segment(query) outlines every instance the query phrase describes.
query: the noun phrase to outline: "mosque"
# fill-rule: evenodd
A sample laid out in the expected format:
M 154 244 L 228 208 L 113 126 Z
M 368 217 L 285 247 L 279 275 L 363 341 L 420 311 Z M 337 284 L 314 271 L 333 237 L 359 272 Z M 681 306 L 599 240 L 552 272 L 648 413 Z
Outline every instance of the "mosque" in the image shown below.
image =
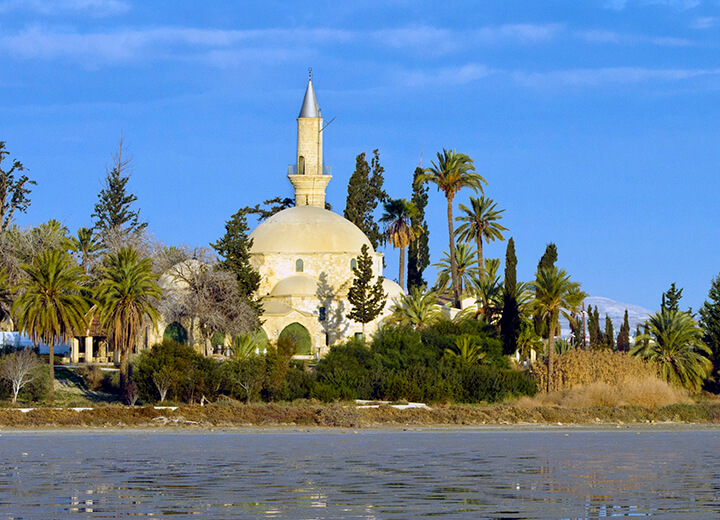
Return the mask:
M 272 342 L 283 336 L 291 337 L 298 346 L 298 357 L 320 357 L 326 353 L 331 345 L 361 333 L 362 325 L 345 317 L 351 308 L 346 296 L 353 280 L 353 270 L 363 245 L 367 245 L 372 258 L 375 276 L 382 276 L 383 254 L 374 250 L 369 240 L 359 228 L 340 215 L 325 208 L 325 190 L 331 178 L 331 168 L 323 163 L 323 121 L 310 76 L 297 123 L 297 144 L 296 163 L 288 167 L 288 177 L 295 191 L 295 206 L 281 211 L 269 218 L 252 231 L 249 236 L 253 241 L 250 253 L 250 263 L 262 275 L 258 293 L 263 304 L 262 329 Z M 388 314 L 393 299 L 402 293 L 401 286 L 385 278 L 383 285 L 388 298 L 385 308 L 378 318 L 365 326 L 365 334 L 372 333 Z

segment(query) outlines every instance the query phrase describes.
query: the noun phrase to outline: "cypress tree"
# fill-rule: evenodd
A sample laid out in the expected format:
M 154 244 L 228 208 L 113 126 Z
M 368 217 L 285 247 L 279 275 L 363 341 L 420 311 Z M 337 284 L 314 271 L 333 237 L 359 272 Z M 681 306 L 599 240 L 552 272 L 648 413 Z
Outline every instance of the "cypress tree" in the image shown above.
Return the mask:
M 602 332 L 601 334 L 599 323 L 599 312 L 597 306 L 593 309 L 589 304 L 588 309 L 588 331 L 590 346 L 591 349 L 596 349 L 602 347 L 603 343 Z
M 617 350 L 623 352 L 628 352 L 630 349 L 630 328 L 629 323 L 628 310 L 625 308 L 623 323 L 620 328 L 617 338 Z
M 428 202 L 428 195 L 429 187 L 425 184 L 418 185 L 416 181 L 419 175 L 423 173 L 422 168 L 417 167 L 413 176 L 413 193 L 411 201 L 419 211 L 411 218 L 411 223 L 414 229 L 421 229 L 423 230 L 409 246 L 408 251 L 407 283 L 408 291 L 413 287 L 419 288 L 427 285 L 423 277 L 423 272 L 430 262 L 429 245 L 428 246 L 429 235 L 429 231 L 425 217 L 425 208 Z
M 237 280 L 241 296 L 251 301 L 260 284 L 260 274 L 250 264 L 250 256 L 249 251 L 252 245 L 252 239 L 248 238 L 248 227 L 246 215 L 250 212 L 249 208 L 242 208 L 225 223 L 225 235 L 215 242 L 210 244 L 222 259 L 219 263 L 219 268 L 232 272 Z M 259 304 L 254 306 L 259 311 Z
M 699 312 L 701 317 L 700 324 L 704 331 L 703 340 L 713 352 L 714 364 L 716 368 L 720 365 L 720 274 L 712 280 L 710 289 L 708 295 L 708 299 L 702 305 Z
M 379 156 L 379 151 L 375 149 L 369 166 L 364 152 L 356 157 L 356 168 L 349 180 L 348 191 L 344 213 L 344 217 L 360 228 L 370 241 L 375 250 L 383 240 L 383 236 L 373 214 L 378 204 L 387 200 L 387 193 L 383 190 L 384 178 L 384 168 L 380 165 Z
M 365 324 L 371 322 L 382 312 L 388 296 L 383 289 L 383 277 L 379 276 L 374 284 L 370 284 L 373 277 L 373 263 L 367 245 L 362 245 L 361 253 L 357 258 L 357 267 L 353 268 L 354 278 L 348 293 L 348 300 L 351 305 L 351 309 L 347 317 L 362 324 L 362 333 L 364 339 Z
M 537 272 L 544 270 L 555 268 L 555 263 L 558 258 L 557 246 L 552 242 L 546 245 L 546 249 L 539 262 L 537 268 Z M 549 334 L 549 318 L 545 319 L 538 315 L 533 317 L 536 334 L 542 338 L 547 339 Z
M 662 310 L 673 311 L 679 311 L 679 302 L 682 297 L 683 288 L 678 290 L 675 283 L 673 282 L 668 290 L 662 294 L 661 307 Z
M 512 237 L 508 240 L 506 252 L 504 289 L 503 294 L 503 312 L 500 321 L 500 327 L 503 343 L 503 355 L 511 355 L 515 353 L 517 349 L 517 342 L 520 331 L 521 321 L 518 304 L 516 296 L 517 290 L 516 270 L 517 260 L 515 252 L 514 241 Z
M 606 313 L 605 322 L 605 331 L 603 335 L 603 338 L 605 346 L 610 349 L 615 350 L 615 338 L 613 326 L 612 321 Z

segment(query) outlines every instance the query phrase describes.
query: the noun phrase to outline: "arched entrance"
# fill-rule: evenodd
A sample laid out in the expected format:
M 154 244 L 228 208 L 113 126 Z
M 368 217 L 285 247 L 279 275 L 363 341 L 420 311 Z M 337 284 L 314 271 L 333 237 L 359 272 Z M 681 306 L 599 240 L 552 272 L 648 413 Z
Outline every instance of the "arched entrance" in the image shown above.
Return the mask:
M 283 329 L 278 338 L 286 338 L 295 344 L 295 354 L 300 355 L 311 355 L 312 351 L 312 346 L 311 337 L 307 329 L 299 323 L 295 322 L 288 325 Z
M 174 341 L 181 344 L 186 345 L 188 340 L 187 330 L 178 322 L 173 322 L 168 325 L 165 329 L 163 335 L 163 340 L 169 340 Z

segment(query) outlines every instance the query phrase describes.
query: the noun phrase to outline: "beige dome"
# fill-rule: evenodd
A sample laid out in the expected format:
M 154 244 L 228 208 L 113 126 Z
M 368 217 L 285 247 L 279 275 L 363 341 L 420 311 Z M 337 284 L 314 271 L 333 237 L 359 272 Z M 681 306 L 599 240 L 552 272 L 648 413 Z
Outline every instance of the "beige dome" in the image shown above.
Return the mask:
M 298 274 L 286 278 L 278 282 L 273 288 L 270 293 L 271 296 L 313 296 L 317 294 L 318 288 L 318 281 L 313 277 L 303 274 Z
M 255 229 L 249 236 L 254 241 L 250 252 L 255 254 L 274 253 L 359 253 L 364 243 L 373 252 L 372 246 L 367 238 L 359 228 L 343 217 L 331 211 L 311 206 L 297 206 L 281 211 L 269 218 Z
M 383 289 L 388 296 L 387 302 L 390 303 L 396 298 L 404 293 L 404 292 L 400 285 L 394 281 L 386 278 L 383 278 Z

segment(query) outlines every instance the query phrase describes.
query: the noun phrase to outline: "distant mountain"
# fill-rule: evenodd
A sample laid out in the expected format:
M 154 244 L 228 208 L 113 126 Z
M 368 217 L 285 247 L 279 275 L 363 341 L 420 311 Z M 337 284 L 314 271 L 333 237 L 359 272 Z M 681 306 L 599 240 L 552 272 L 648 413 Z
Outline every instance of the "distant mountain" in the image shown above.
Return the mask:
M 652 311 L 637 305 L 615 301 L 606 297 L 590 296 L 585 299 L 585 307 L 591 306 L 598 309 L 601 331 L 604 331 L 605 323 L 605 314 L 609 316 L 613 324 L 614 332 L 616 336 L 623 322 L 625 309 L 627 309 L 631 338 L 635 335 L 636 326 L 643 323 L 655 311 Z M 566 321 L 561 324 L 563 337 L 567 337 L 570 334 L 569 325 Z

